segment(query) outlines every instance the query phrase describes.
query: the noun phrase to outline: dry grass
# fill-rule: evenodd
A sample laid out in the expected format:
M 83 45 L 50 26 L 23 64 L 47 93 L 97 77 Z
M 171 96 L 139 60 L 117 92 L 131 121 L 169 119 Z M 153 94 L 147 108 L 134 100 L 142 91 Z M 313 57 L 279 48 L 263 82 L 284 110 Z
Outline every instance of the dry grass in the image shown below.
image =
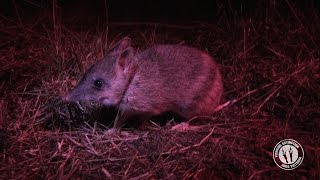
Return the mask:
M 37 178 L 55 179 L 94 178 L 130 179 L 217 178 L 240 179 L 301 178 L 320 179 L 320 129 L 319 108 L 320 104 L 319 35 L 319 14 L 312 16 L 304 16 L 289 3 L 284 3 L 290 10 L 288 16 L 279 16 L 279 10 L 275 7 L 266 19 L 244 18 L 234 17 L 234 21 L 230 20 L 216 25 L 193 23 L 187 26 L 177 25 L 138 23 L 110 23 L 108 27 L 108 36 L 102 31 L 91 30 L 85 31 L 73 30 L 57 23 L 53 29 L 38 24 L 21 24 L 6 18 L 1 25 L 0 72 L 0 157 L 0 178 L 32 179 Z M 108 47 L 125 34 L 131 36 L 135 47 L 141 48 L 160 43 L 183 43 L 208 51 L 219 62 L 224 79 L 225 91 L 225 100 L 231 100 L 227 107 L 217 112 L 211 117 L 199 117 L 179 125 L 169 119 L 163 127 L 155 123 L 149 123 L 137 128 L 130 127 L 120 130 L 109 129 L 106 125 L 93 122 L 98 118 L 105 119 L 105 115 L 94 116 L 91 112 L 81 117 L 73 114 L 75 110 L 57 100 L 73 86 L 87 67 L 97 59 L 102 57 Z M 272 151 L 277 142 L 286 138 L 296 139 L 305 149 L 305 159 L 299 167 L 292 171 L 283 171 L 273 163 Z

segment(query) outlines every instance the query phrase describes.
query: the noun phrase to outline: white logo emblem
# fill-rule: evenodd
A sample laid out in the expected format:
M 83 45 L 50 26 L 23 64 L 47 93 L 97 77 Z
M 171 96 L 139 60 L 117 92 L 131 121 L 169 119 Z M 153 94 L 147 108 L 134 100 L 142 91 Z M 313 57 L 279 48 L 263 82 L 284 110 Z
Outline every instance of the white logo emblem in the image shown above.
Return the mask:
M 273 158 L 278 167 L 285 170 L 292 170 L 296 168 L 302 163 L 304 156 L 304 152 L 302 147 L 297 141 L 290 139 L 285 139 L 281 141 L 275 146 L 275 147 L 273 151 Z

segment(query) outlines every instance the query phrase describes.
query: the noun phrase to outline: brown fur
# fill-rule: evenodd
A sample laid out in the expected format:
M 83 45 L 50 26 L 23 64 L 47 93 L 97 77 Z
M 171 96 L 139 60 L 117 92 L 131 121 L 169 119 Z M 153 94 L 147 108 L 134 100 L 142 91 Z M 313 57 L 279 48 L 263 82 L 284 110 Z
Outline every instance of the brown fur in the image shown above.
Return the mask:
M 130 45 L 130 38 L 123 38 L 115 47 L 111 49 L 106 57 L 95 64 L 85 75 L 77 86 L 66 98 L 66 100 L 75 101 L 85 100 L 90 101 L 96 101 L 108 106 L 110 105 L 119 107 L 122 113 L 121 117 L 114 125 L 119 126 L 129 117 L 133 115 L 140 115 L 151 116 L 160 114 L 167 111 L 172 111 L 186 118 L 191 118 L 197 115 L 209 115 L 213 113 L 215 109 L 219 104 L 223 91 L 223 87 L 219 70 L 217 65 L 211 57 L 206 53 L 191 47 L 176 45 L 158 45 L 145 50 L 141 52 L 135 52 Z M 94 87 L 94 82 L 99 79 L 103 81 L 103 87 L 99 88 Z

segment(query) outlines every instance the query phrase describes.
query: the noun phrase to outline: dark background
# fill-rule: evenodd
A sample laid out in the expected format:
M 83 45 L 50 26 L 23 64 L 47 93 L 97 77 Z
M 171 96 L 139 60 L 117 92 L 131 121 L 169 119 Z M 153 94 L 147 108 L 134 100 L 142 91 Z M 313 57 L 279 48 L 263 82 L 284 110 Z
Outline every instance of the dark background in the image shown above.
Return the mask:
M 149 0 L 97 0 L 93 1 L 81 0 L 69 0 L 65 1 L 59 0 L 54 1 L 44 0 L 40 1 L 32 0 L 6 0 L 0 2 L 0 12 L 1 16 L 13 18 L 27 19 L 34 20 L 38 18 L 43 18 L 45 13 L 48 16 L 52 16 L 52 4 L 55 4 L 57 9 L 56 13 L 66 22 L 72 21 L 70 22 L 98 21 L 102 22 L 107 20 L 110 21 L 158 21 L 174 23 L 175 22 L 200 21 L 213 22 L 223 16 L 227 18 L 238 16 L 244 17 L 263 16 L 268 12 L 268 8 L 271 8 L 280 4 L 286 4 L 286 1 L 247 0 L 228 1 L 220 0 L 205 0 L 195 1 L 177 0 L 173 1 L 169 0 L 159 0 L 155 1 Z M 320 4 L 320 0 L 297 1 L 288 1 L 296 7 L 308 13 L 310 8 L 319 10 Z M 286 16 L 288 9 L 284 7 L 282 14 Z M 257 9 L 259 12 L 257 15 Z

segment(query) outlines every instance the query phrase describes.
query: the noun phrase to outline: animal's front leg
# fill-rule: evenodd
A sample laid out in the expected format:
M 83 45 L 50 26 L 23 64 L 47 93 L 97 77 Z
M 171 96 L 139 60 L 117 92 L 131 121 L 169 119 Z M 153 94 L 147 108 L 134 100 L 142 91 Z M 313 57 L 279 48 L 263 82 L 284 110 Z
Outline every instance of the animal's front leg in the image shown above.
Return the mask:
M 119 112 L 115 119 L 113 127 L 116 128 L 121 128 L 121 126 L 123 126 L 126 120 L 134 114 L 129 112 L 119 110 Z
M 148 120 L 152 117 L 152 113 L 148 113 L 144 112 L 145 113 L 132 111 L 126 110 L 128 111 L 119 111 L 119 112 L 114 122 L 114 128 L 121 128 L 125 123 L 128 119 L 136 121 L 138 123 L 140 123 Z M 132 118 L 133 117 L 135 118 Z

